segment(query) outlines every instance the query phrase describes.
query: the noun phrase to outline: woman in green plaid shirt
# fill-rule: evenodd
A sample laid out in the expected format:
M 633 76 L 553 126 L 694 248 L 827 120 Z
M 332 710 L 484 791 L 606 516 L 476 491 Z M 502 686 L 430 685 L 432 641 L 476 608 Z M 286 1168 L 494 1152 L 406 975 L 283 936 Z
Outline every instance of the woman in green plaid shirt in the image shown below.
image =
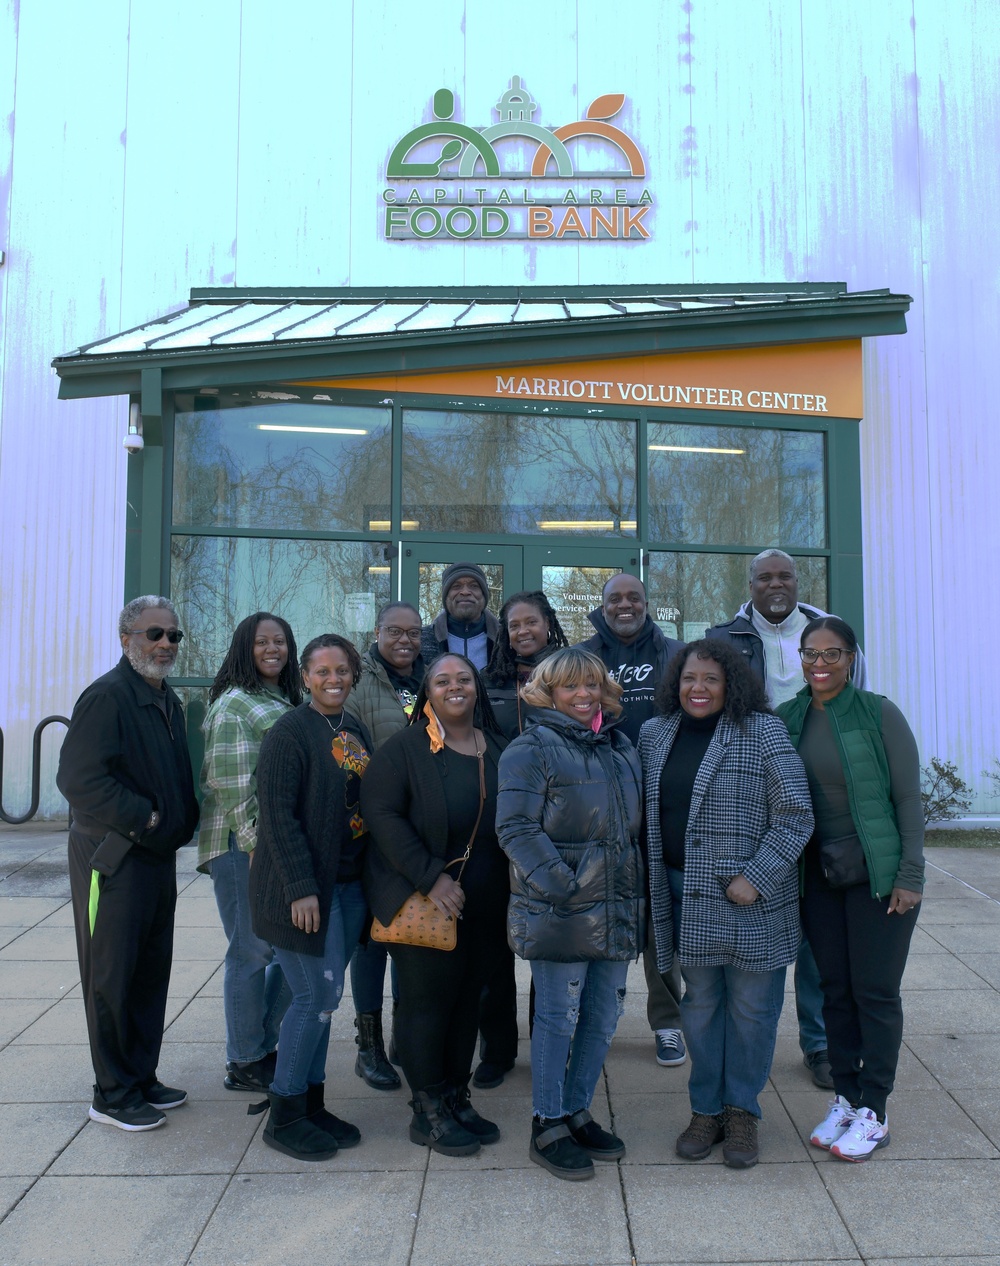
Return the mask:
M 248 888 L 250 854 L 255 846 L 257 819 L 256 768 L 262 738 L 278 718 L 302 701 L 294 636 L 285 619 L 259 611 L 243 620 L 234 632 L 230 648 L 210 690 L 210 707 L 203 726 L 206 742 L 201 784 L 203 793 L 198 869 L 211 875 L 221 919 L 229 944 L 225 959 L 224 1000 L 226 1023 L 226 1089 L 266 1092 L 273 1079 L 278 1030 L 291 996 L 271 947 L 252 932 Z

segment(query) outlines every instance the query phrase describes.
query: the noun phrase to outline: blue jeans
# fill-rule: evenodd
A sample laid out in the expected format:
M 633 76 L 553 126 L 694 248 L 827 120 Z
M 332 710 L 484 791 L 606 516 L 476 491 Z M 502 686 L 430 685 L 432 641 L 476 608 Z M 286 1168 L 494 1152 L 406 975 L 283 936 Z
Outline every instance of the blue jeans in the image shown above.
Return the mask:
M 228 852 L 210 860 L 209 870 L 223 927 L 229 943 L 224 962 L 224 1006 L 226 1026 L 226 1061 L 244 1065 L 256 1061 L 275 1050 L 281 1020 L 292 997 L 280 967 L 274 960 L 274 948 L 253 933 L 248 894 L 249 854 L 241 850 L 230 832 Z
M 351 990 L 356 1013 L 361 1014 L 381 1012 L 383 1005 L 385 970 L 388 957 L 387 945 L 370 939 L 366 945 L 358 945 L 350 961 L 350 972 Z M 390 986 L 394 1002 L 398 1002 L 399 988 L 395 964 L 390 965 Z
M 794 981 L 797 1017 L 799 1029 L 799 1044 L 804 1055 L 828 1048 L 828 1043 L 823 1014 L 824 997 L 818 967 L 812 950 L 807 939 L 803 936 L 795 966 Z
M 742 1109 L 757 1117 L 761 1115 L 757 1097 L 767 1081 L 773 1056 L 777 1026 L 782 1007 L 786 969 L 755 973 L 728 966 L 693 967 L 681 965 L 686 988 L 681 1004 L 682 1024 L 691 1060 L 689 1095 L 693 1112 L 716 1116 L 727 1106 Z
M 589 1107 L 625 1003 L 628 962 L 601 960 L 575 963 L 531 961 L 531 971 L 535 992 L 535 1007 L 531 1046 L 533 1112 L 536 1117 L 555 1119 Z
M 277 1064 L 272 1090 L 277 1095 L 288 1097 L 304 1094 L 309 1086 L 324 1083 L 332 1014 L 337 1009 L 343 992 L 346 968 L 362 930 L 367 907 L 360 881 L 335 885 L 329 910 L 323 916 L 326 924 L 323 955 L 302 954 L 276 947 L 275 954 L 292 990 L 292 1001 L 281 1024 Z

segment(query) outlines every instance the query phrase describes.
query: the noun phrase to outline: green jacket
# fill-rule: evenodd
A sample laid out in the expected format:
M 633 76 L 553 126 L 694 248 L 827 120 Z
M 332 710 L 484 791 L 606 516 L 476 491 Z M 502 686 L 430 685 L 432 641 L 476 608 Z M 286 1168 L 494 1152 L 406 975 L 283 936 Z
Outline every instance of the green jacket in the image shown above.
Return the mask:
M 895 809 L 892 802 L 889 768 L 881 736 L 882 696 L 868 691 L 859 691 L 849 682 L 839 694 L 825 705 L 844 771 L 852 819 L 865 853 L 873 898 L 887 898 L 894 886 L 901 858 L 901 844 Z M 776 713 L 786 723 L 793 746 L 798 748 L 806 716 L 813 699 L 807 684 L 794 698 L 779 706 Z
M 378 750 L 391 735 L 407 726 L 409 719 L 400 702 L 383 665 L 376 660 L 368 649 L 362 656 L 362 677 L 348 696 L 346 708 L 363 723 L 372 739 L 374 750 Z

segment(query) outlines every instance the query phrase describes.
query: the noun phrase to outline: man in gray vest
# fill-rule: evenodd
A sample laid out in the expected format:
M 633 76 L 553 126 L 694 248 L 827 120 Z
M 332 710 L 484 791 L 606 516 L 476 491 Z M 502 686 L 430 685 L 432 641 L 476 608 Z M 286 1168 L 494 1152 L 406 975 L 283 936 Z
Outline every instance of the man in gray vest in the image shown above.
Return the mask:
M 798 600 L 798 580 L 795 559 L 780 549 L 766 549 L 751 560 L 749 577 L 750 600 L 742 606 L 733 620 L 706 630 L 706 637 L 728 640 L 744 657 L 748 667 L 764 684 L 772 709 L 794 696 L 803 686 L 799 645 L 802 631 L 810 620 L 830 613 Z M 796 964 L 795 985 L 799 1038 L 804 1064 L 818 1087 L 833 1089 L 822 1010 L 823 997 L 816 962 L 807 941 L 803 940 Z M 867 665 L 859 649 L 852 667 L 851 680 L 858 689 L 867 689 Z

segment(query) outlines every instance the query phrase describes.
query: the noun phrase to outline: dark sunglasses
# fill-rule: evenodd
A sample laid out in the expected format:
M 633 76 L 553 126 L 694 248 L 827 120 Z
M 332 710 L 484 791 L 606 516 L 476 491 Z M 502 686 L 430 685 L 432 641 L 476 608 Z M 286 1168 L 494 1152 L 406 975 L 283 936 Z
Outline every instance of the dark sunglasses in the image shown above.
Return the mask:
M 159 641 L 166 635 L 168 642 L 173 645 L 180 644 L 185 634 L 179 629 L 168 630 L 158 626 L 154 626 L 146 629 L 132 629 L 130 634 L 145 634 L 148 641 L 154 643 Z

